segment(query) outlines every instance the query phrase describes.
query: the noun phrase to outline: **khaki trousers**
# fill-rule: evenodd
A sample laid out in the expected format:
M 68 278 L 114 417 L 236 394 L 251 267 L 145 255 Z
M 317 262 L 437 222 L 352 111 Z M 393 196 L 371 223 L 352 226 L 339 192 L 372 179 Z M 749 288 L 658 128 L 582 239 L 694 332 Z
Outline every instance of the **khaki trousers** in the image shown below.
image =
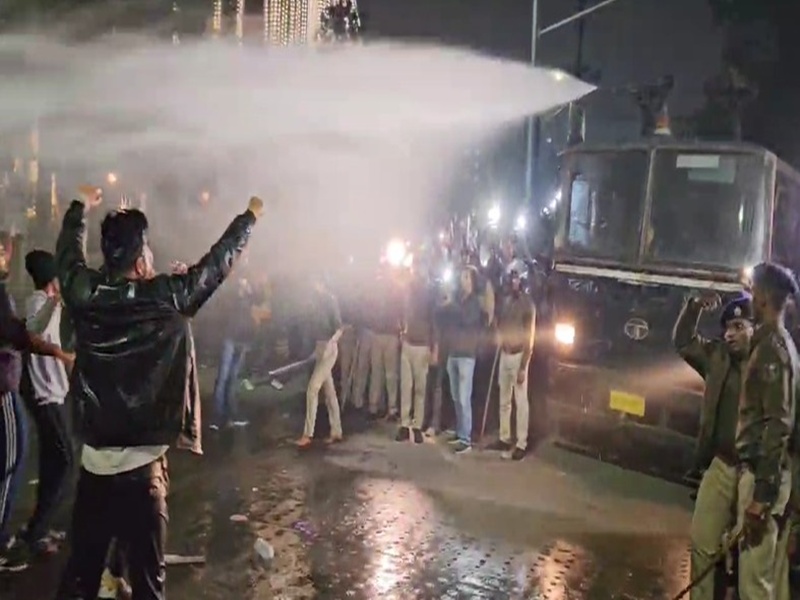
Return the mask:
M 389 415 L 398 415 L 398 395 L 399 341 L 397 336 L 388 334 L 373 334 L 370 352 L 371 369 L 369 391 L 369 411 L 374 414 L 379 412 L 384 388 L 387 393 L 387 407 Z
M 304 432 L 304 436 L 312 438 L 314 434 L 318 405 L 318 398 L 321 390 L 323 393 L 328 412 L 332 437 L 342 437 L 342 431 L 339 404 L 333 379 L 332 371 L 337 359 L 338 353 L 337 344 L 323 341 L 316 343 L 315 354 L 316 363 L 308 384 L 306 399 L 306 416 Z
M 783 557 L 787 552 L 788 534 L 788 524 L 780 529 L 776 518 L 767 519 L 765 536 L 758 546 L 748 546 L 744 541 L 740 544 L 738 589 L 740 600 L 785 600 L 777 594 L 785 594 L 788 599 L 788 563 L 786 570 L 781 567 Z M 751 471 L 745 470 L 740 473 L 738 485 L 737 531 L 742 527 L 744 520 L 744 512 L 752 501 L 755 485 L 755 477 Z M 782 517 L 786 510 L 791 490 L 791 474 L 786 471 L 781 482 L 777 501 L 771 511 L 773 517 Z M 787 578 L 786 583 L 776 580 L 778 576 Z
M 420 346 L 403 343 L 401 354 L 400 398 L 401 410 L 401 427 L 422 429 L 425 415 L 425 405 L 428 373 L 430 365 L 431 352 L 429 346 Z
M 512 442 L 511 422 L 512 410 L 512 395 L 516 410 L 516 446 L 522 450 L 526 450 L 529 430 L 529 410 L 527 368 L 525 372 L 525 379 L 521 384 L 516 381 L 522 362 L 523 353 L 510 354 L 501 351 L 498 370 L 500 425 L 500 440 L 508 444 Z

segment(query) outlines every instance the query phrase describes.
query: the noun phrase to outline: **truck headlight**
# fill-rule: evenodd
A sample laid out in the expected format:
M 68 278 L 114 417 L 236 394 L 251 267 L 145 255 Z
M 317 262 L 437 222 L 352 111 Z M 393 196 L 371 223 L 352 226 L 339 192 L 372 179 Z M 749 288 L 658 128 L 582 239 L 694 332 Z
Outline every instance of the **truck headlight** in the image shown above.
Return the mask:
M 566 323 L 557 323 L 555 326 L 555 338 L 556 342 L 562 345 L 570 346 L 574 344 L 575 338 L 575 329 L 573 325 Z

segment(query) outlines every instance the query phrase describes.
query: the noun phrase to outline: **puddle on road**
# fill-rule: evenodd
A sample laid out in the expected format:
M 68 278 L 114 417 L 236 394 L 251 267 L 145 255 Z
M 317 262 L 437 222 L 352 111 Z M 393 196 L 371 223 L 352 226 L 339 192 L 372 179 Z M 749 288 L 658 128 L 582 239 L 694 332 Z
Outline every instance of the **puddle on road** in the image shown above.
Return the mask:
M 410 483 L 329 471 L 316 477 L 308 492 L 307 511 L 319 534 L 310 545 L 312 576 L 319 598 L 384 599 L 388 600 L 464 598 L 562 600 L 662 600 L 680 589 L 688 577 L 687 543 L 684 535 L 674 539 L 652 536 L 581 535 L 558 523 L 536 521 L 536 514 L 467 499 L 445 499 L 429 494 Z M 558 530 L 574 532 L 560 537 Z

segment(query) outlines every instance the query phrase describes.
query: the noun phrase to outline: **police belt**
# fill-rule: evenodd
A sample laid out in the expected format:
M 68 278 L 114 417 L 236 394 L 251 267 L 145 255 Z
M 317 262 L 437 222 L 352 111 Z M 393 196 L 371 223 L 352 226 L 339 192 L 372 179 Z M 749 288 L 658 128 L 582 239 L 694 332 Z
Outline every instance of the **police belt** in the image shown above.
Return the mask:
M 718 450 L 715 454 L 715 458 L 719 459 L 722 463 L 729 467 L 734 468 L 738 468 L 742 466 L 742 464 L 737 455 L 735 451 L 727 450 Z

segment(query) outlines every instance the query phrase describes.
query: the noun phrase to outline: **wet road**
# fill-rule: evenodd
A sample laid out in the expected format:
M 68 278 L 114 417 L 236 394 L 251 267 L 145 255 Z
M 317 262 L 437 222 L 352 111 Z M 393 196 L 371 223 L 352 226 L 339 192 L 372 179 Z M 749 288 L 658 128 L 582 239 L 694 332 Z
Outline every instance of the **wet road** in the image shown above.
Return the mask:
M 314 450 L 302 455 L 285 445 L 287 438 L 300 424 L 287 408 L 257 400 L 252 428 L 205 441 L 208 456 L 200 459 L 173 453 L 170 552 L 206 555 L 206 567 L 169 567 L 170 600 L 293 598 L 368 599 L 517 598 L 548 600 L 662 600 L 677 592 L 688 580 L 689 490 L 547 446 L 520 464 L 507 464 L 488 451 L 454 458 L 445 445 L 391 443 L 391 429 L 379 428 L 353 435 L 346 443 L 332 450 Z M 0 583 L 0 598 L 24 599 L 50 598 L 59 567 L 55 561 Z M 268 541 L 275 551 L 274 559 L 264 562 L 252 549 L 258 537 Z M 232 522 L 234 513 L 246 516 L 246 522 Z

